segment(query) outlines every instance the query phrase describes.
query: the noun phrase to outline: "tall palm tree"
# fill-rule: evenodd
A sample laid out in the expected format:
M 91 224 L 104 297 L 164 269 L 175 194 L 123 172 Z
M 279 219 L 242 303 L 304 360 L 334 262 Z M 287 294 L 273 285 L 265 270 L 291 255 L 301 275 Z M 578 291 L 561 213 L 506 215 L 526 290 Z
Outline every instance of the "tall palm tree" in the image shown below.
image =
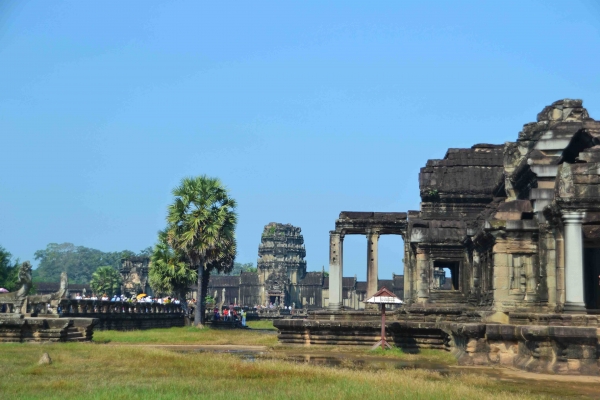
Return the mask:
M 186 257 L 189 265 L 197 270 L 198 295 L 195 313 L 195 326 L 202 327 L 204 323 L 204 305 L 210 272 L 214 268 L 222 271 L 233 268 L 233 261 L 235 257 L 236 244 L 234 231 L 237 221 L 237 216 L 235 212 L 236 203 L 234 199 L 230 198 L 226 189 L 218 179 L 204 176 L 184 178 L 179 186 L 172 191 L 176 201 L 169 206 L 167 219 L 168 225 L 166 232 L 167 241 L 172 248 Z
M 90 286 L 93 292 L 99 296 L 105 293 L 111 296 L 118 293 L 121 287 L 121 276 L 119 272 L 111 266 L 100 266 L 93 274 L 90 282 Z
M 183 299 L 190 284 L 197 280 L 197 272 L 194 268 L 189 268 L 183 256 L 171 248 L 167 241 L 167 236 L 165 231 L 159 231 L 159 240 L 151 253 L 149 269 L 149 282 L 155 294 L 175 294 L 178 298 Z

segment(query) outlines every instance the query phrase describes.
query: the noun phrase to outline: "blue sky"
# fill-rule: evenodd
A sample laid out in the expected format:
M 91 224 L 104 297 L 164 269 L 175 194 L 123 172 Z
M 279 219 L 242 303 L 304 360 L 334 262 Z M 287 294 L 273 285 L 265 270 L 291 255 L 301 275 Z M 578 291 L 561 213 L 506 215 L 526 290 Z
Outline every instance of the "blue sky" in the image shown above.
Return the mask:
M 269 222 L 291 223 L 301 227 L 305 238 L 309 271 L 328 264 L 328 233 L 340 211 L 401 211 L 419 209 L 418 172 L 428 159 L 443 157 L 447 148 L 515 140 L 522 125 L 533 120 L 545 105 L 562 98 L 582 98 L 592 117 L 600 118 L 600 2 L 547 1 L 301 2 L 228 2 L 222 4 L 193 1 L 162 2 L 0 1 L 0 244 L 24 261 L 51 242 L 70 242 L 106 251 L 139 250 L 155 243 L 157 230 L 162 229 L 172 190 L 184 176 L 207 174 L 221 178 L 239 203 L 238 262 L 255 262 L 262 228 Z M 402 240 L 396 237 L 382 237 L 380 244 L 380 279 L 402 272 Z M 365 278 L 366 237 L 346 238 L 344 275 Z

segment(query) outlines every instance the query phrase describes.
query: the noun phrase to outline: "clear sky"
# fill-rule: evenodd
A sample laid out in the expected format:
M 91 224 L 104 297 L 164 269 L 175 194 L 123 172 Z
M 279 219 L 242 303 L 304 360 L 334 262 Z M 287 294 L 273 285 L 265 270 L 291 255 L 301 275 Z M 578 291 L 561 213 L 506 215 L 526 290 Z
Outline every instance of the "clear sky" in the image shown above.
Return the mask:
M 515 140 L 522 125 L 533 120 L 545 105 L 562 98 L 582 98 L 592 117 L 600 118 L 600 3 L 596 1 L 392 1 L 212 2 L 190 1 L 2 1 L 0 8 L 0 244 L 20 259 L 33 259 L 33 253 L 51 242 L 70 242 L 106 251 L 139 250 L 155 243 L 157 230 L 162 229 L 172 190 L 184 176 L 207 174 L 221 178 L 239 204 L 238 262 L 256 262 L 260 233 L 268 222 L 290 223 L 303 228 L 309 271 L 328 265 L 328 235 L 340 211 L 404 211 L 419 208 L 418 173 L 428 158 L 442 158 L 447 148 Z M 366 237 L 346 238 L 344 275 L 366 279 Z M 380 244 L 380 279 L 402 272 L 402 240 L 397 237 L 384 237 Z

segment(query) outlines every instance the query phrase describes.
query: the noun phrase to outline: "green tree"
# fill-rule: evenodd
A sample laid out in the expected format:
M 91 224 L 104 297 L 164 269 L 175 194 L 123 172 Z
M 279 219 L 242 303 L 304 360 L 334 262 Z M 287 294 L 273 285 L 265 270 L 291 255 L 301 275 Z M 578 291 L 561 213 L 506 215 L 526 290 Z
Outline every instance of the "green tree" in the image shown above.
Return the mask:
M 215 270 L 211 271 L 211 275 L 220 275 L 237 276 L 241 275 L 242 272 L 257 272 L 257 268 L 253 266 L 253 263 L 242 263 L 234 262 L 234 265 L 232 270 L 228 273 L 221 272 L 217 270 Z
M 0 245 L 0 287 L 4 288 L 10 291 L 14 291 L 19 289 L 18 280 L 18 274 L 19 260 L 12 261 L 12 254 L 5 249 Z
M 236 202 L 228 194 L 227 190 L 218 179 L 202 176 L 190 178 L 184 178 L 179 186 L 172 191 L 176 201 L 168 207 L 166 237 L 169 244 L 176 252 L 181 254 L 185 257 L 189 267 L 197 271 L 198 296 L 195 312 L 195 325 L 203 328 L 205 302 L 206 294 L 211 270 L 217 270 L 221 272 L 228 272 L 232 269 L 236 251 L 235 228 L 237 221 L 237 216 L 235 212 Z
M 111 266 L 100 266 L 93 274 L 90 283 L 90 287 L 95 294 L 99 296 L 105 293 L 111 296 L 119 292 L 121 285 L 121 276 L 119 272 Z
M 39 250 L 35 252 L 35 259 L 39 261 L 38 267 L 34 272 L 34 281 L 57 282 L 60 280 L 60 275 L 63 271 L 67 272 L 70 282 L 77 283 L 89 283 L 93 273 L 101 266 L 109 265 L 118 270 L 121 264 L 121 259 L 138 255 L 128 250 L 113 252 L 103 252 L 99 250 L 75 245 L 71 243 L 51 243 L 43 250 Z M 147 250 L 146 248 L 139 255 L 144 255 Z
M 180 299 L 184 299 L 189 286 L 197 280 L 197 270 L 189 268 L 183 255 L 174 251 L 167 242 L 166 232 L 162 231 L 159 234 L 159 240 L 157 244 L 154 248 L 150 258 L 149 273 L 149 283 L 155 294 L 173 294 Z

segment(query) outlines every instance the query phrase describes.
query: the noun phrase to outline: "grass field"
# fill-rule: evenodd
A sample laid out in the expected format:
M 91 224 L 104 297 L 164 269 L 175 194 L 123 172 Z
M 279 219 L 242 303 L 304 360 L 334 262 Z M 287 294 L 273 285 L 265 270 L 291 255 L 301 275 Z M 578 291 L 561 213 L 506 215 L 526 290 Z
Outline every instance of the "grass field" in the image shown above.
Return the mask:
M 253 329 L 270 330 L 277 331 L 277 328 L 275 328 L 272 321 L 268 320 L 260 320 L 256 321 L 247 321 L 247 326 Z
M 128 332 L 96 332 L 95 343 L 22 344 L 0 344 L 0 362 L 2 374 L 0 381 L 0 399 L 188 399 L 373 399 L 390 398 L 413 399 L 513 399 L 557 398 L 553 395 L 572 393 L 567 388 L 560 392 L 545 390 L 538 385 L 517 385 L 492 379 L 481 374 L 473 373 L 445 376 L 437 372 L 420 369 L 397 370 L 393 367 L 394 363 L 387 363 L 379 370 L 363 370 L 344 368 L 335 368 L 293 363 L 279 359 L 248 361 L 230 354 L 203 352 L 191 352 L 185 353 L 152 347 L 157 344 L 258 344 L 270 346 L 276 342 L 276 335 L 245 330 L 197 330 L 193 328 L 173 328 L 169 329 Z M 445 360 L 450 363 L 447 353 L 431 351 L 419 355 L 439 362 Z M 54 361 L 51 365 L 38 366 L 37 362 L 44 352 L 48 352 Z M 386 353 L 384 357 L 420 357 L 396 352 Z M 370 353 L 362 349 L 357 352 L 367 357 L 382 357 L 376 352 Z M 275 353 L 286 352 L 279 348 Z M 325 349 L 318 354 L 328 354 Z M 542 393 L 553 393 L 546 397 Z
M 184 327 L 182 328 L 154 329 L 149 330 L 121 332 L 119 331 L 100 331 L 94 332 L 93 340 L 97 343 L 106 343 L 153 344 L 187 344 L 236 345 L 250 345 L 273 346 L 277 345 L 277 336 L 274 334 L 266 334 L 262 332 L 254 332 L 250 330 L 232 329 L 234 330 L 204 329 L 200 330 L 193 327 Z

